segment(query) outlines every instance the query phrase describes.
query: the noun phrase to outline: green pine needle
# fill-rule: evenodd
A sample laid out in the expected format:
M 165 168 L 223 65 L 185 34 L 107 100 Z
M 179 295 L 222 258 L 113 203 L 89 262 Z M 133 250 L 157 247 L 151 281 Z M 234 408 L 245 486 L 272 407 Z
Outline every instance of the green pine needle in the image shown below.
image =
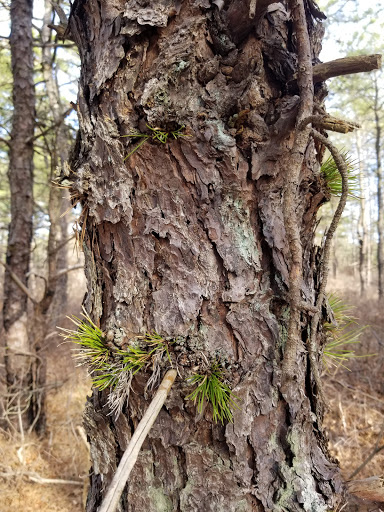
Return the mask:
M 342 179 L 335 162 L 332 156 L 329 156 L 325 162 L 321 166 L 321 174 L 325 181 L 332 195 L 339 197 L 342 192 Z M 347 165 L 349 193 L 348 194 L 349 198 L 359 199 L 358 193 L 359 191 L 359 179 L 356 167 L 356 163 L 347 151 L 340 151 L 341 155 L 344 159 Z
M 169 345 L 177 340 L 167 341 L 155 332 L 136 337 L 135 342 L 125 350 L 116 349 L 112 351 L 106 344 L 103 332 L 97 327 L 83 308 L 82 319 L 75 316 L 68 317 L 76 326 L 77 330 L 58 328 L 63 332 L 59 335 L 79 346 L 74 357 L 78 360 L 80 365 L 88 364 L 93 386 L 101 390 L 115 388 L 122 374 L 126 372 L 133 375 L 153 363 L 156 356 L 158 361 L 165 355 L 172 366 L 169 350 Z M 145 344 L 145 348 L 138 345 L 140 341 Z
M 233 414 L 231 408 L 239 408 L 236 402 L 237 398 L 229 387 L 223 380 L 222 370 L 216 361 L 211 367 L 210 372 L 204 375 L 198 374 L 193 375 L 189 380 L 191 384 L 196 384 L 196 389 L 185 398 L 193 401 L 197 406 L 198 413 L 201 413 L 206 402 L 211 403 L 213 412 L 213 421 L 220 421 L 223 425 L 225 421 L 233 422 Z
M 74 343 L 80 347 L 76 352 L 75 357 L 79 362 L 80 365 L 87 363 L 92 369 L 102 364 L 108 359 L 109 351 L 105 344 L 103 332 L 96 326 L 83 307 L 83 320 L 75 316 L 68 317 L 75 325 L 78 329 L 74 330 L 57 327 L 63 332 L 59 334 L 66 340 Z
M 335 323 L 324 323 L 324 329 L 327 337 L 327 341 L 324 347 L 323 358 L 325 366 L 329 371 L 331 367 L 337 367 L 341 366 L 349 370 L 349 369 L 344 363 L 349 360 L 361 357 L 368 357 L 375 354 L 369 354 L 358 356 L 350 346 L 359 343 L 361 335 L 367 326 L 351 328 L 352 325 L 357 323 L 355 317 L 350 314 L 352 307 L 342 301 L 343 300 L 334 294 L 328 295 L 328 303 L 333 313 Z
M 146 134 L 138 132 L 134 132 L 127 135 L 123 135 L 122 137 L 137 138 L 142 138 L 138 145 L 132 150 L 129 153 L 124 159 L 124 161 L 130 157 L 134 153 L 147 141 L 150 139 L 157 141 L 163 144 L 167 143 L 169 138 L 172 137 L 174 138 L 172 139 L 185 138 L 190 136 L 182 132 L 185 127 L 185 124 L 176 130 L 170 131 L 168 132 L 157 127 L 153 127 L 147 124 L 146 123 L 147 128 L 152 132 L 150 134 Z

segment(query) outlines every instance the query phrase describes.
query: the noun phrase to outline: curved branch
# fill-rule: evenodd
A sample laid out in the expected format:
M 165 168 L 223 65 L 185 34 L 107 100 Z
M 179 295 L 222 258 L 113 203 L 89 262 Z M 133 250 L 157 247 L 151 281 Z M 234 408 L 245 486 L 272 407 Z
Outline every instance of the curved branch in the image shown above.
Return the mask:
M 312 128 L 311 135 L 327 147 L 331 154 L 335 162 L 342 179 L 342 189 L 340 199 L 325 239 L 320 269 L 321 283 L 316 303 L 317 311 L 312 318 L 311 323 L 311 329 L 308 350 L 313 375 L 319 397 L 324 400 L 324 396 L 319 369 L 317 359 L 318 333 L 317 333 L 321 315 L 321 308 L 324 300 L 329 271 L 329 265 L 331 242 L 338 225 L 347 201 L 348 195 L 348 168 L 343 156 L 339 152 L 335 146 L 323 135 L 316 130 Z

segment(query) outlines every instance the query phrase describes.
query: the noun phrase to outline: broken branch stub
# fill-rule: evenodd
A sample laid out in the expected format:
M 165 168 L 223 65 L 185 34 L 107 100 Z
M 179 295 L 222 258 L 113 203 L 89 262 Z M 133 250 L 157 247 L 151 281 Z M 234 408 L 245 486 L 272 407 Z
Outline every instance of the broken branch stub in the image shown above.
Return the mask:
M 373 55 L 369 55 L 353 56 L 342 58 L 327 62 L 315 65 L 313 68 L 313 82 L 316 83 L 321 82 L 334 77 L 371 71 L 380 69 L 382 64 L 382 56 L 378 53 Z

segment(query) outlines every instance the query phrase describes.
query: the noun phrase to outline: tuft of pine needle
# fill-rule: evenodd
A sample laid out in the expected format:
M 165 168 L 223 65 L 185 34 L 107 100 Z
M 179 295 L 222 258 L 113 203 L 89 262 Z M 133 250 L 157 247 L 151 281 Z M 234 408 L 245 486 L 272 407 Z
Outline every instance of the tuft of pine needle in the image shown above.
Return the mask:
M 112 414 L 118 416 L 129 397 L 132 379 L 137 372 L 146 368 L 152 364 L 152 374 L 147 384 L 146 389 L 152 390 L 161 377 L 160 364 L 165 356 L 172 365 L 169 349 L 169 345 L 175 342 L 166 340 L 156 332 L 148 333 L 143 336 L 136 336 L 130 346 L 123 350 L 108 347 L 103 332 L 91 319 L 83 307 L 82 319 L 75 316 L 68 317 L 75 325 L 77 329 L 66 329 L 59 327 L 61 331 L 60 335 L 67 341 L 71 341 L 80 347 L 74 350 L 74 356 L 81 365 L 87 365 L 93 386 L 101 391 L 109 389 L 108 403 Z
M 329 156 L 323 163 L 321 166 L 321 174 L 327 185 L 332 195 L 339 197 L 342 192 L 342 179 L 335 162 L 332 156 Z M 354 199 L 359 199 L 358 192 L 359 194 L 359 180 L 356 160 L 353 159 L 347 151 L 342 151 L 341 149 L 340 153 L 347 165 L 348 179 L 348 185 L 349 189 L 348 196 Z
M 337 367 L 341 366 L 349 370 L 349 369 L 344 363 L 352 359 L 360 357 L 368 357 L 375 354 L 368 354 L 360 356 L 356 354 L 351 346 L 360 343 L 360 337 L 367 326 L 358 327 L 355 316 L 351 315 L 351 306 L 347 304 L 339 297 L 334 294 L 328 294 L 328 303 L 333 313 L 334 319 L 334 323 L 324 323 L 324 329 L 327 337 L 327 341 L 324 347 L 323 356 L 324 365 L 329 371 L 331 367 Z M 356 325 L 356 327 L 351 326 Z
M 236 401 L 238 398 L 233 393 L 229 386 L 224 382 L 223 373 L 219 363 L 214 362 L 207 374 L 195 374 L 189 378 L 189 382 L 196 385 L 194 391 L 185 398 L 191 400 L 197 405 L 198 413 L 202 412 L 204 404 L 208 402 L 212 405 L 213 419 L 215 422 L 220 421 L 223 425 L 225 421 L 229 422 L 233 422 L 233 414 L 231 408 L 238 408 Z

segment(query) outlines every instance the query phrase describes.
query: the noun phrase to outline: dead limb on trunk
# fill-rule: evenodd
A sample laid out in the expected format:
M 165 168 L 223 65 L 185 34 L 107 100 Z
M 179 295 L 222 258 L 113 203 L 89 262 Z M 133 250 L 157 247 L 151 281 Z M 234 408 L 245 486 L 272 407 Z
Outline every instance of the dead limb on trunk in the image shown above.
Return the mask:
M 373 476 L 368 478 L 360 480 L 355 480 L 347 482 L 346 484 L 348 492 L 360 498 L 367 499 L 373 501 L 384 502 L 384 478 L 377 476 Z
M 134 433 L 128 446 L 121 460 L 111 483 L 98 512 L 114 512 L 118 505 L 121 495 L 128 480 L 131 471 L 137 459 L 140 449 L 157 417 L 162 407 L 173 384 L 177 374 L 176 370 L 171 369 L 167 372 L 162 381 L 158 390 Z
M 333 77 L 372 71 L 380 69 L 381 67 L 382 56 L 378 53 L 373 55 L 367 55 L 353 56 L 342 58 L 327 62 L 315 65 L 313 68 L 313 82 L 316 83 L 321 82 Z
M 328 115 L 324 113 L 325 114 L 313 115 L 304 120 L 301 126 L 305 126 L 306 124 L 311 123 L 314 127 L 345 134 L 353 131 L 358 128 L 360 128 L 359 124 L 353 122 L 340 119 Z

